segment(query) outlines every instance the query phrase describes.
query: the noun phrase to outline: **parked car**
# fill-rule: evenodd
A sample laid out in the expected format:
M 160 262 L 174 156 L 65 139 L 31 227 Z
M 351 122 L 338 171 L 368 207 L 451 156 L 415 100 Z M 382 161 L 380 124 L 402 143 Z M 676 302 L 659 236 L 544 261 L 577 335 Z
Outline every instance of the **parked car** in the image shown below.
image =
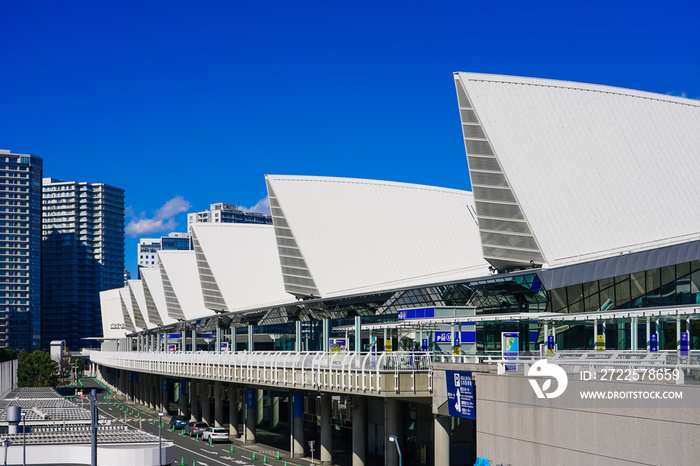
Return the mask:
M 189 427 L 189 424 L 193 424 L 189 433 L 189 437 L 194 437 L 198 434 L 201 436 L 208 427 L 209 427 L 207 423 L 201 422 L 196 422 L 194 423 L 189 423 L 188 425 Z M 184 433 L 187 434 L 187 432 Z
M 227 430 L 223 428 L 219 427 L 208 427 L 202 435 L 202 440 L 209 441 L 210 437 L 212 442 L 216 442 L 220 441 L 229 442 L 229 435 Z
M 175 428 L 180 429 L 185 427 L 188 423 L 187 416 L 178 415 L 177 416 L 173 416 L 170 420 L 170 428 Z
M 197 422 L 193 421 L 187 423 L 183 430 L 184 430 L 183 434 L 186 435 L 190 435 L 191 432 L 193 428 L 196 423 Z

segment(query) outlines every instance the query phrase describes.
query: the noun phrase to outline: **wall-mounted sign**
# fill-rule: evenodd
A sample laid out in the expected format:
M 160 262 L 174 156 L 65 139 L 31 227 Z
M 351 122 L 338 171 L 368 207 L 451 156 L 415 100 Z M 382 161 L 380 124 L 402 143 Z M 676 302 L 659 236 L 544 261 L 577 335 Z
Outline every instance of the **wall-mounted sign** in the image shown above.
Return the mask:
M 446 373 L 447 399 L 449 414 L 453 416 L 475 419 L 475 404 L 473 386 L 472 372 L 466 371 L 448 371 Z

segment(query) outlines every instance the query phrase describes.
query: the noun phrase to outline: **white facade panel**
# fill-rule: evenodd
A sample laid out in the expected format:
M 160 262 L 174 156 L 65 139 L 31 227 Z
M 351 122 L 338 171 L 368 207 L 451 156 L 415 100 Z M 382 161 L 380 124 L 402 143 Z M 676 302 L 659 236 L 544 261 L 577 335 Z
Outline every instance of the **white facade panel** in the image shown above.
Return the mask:
M 233 311 L 293 302 L 294 298 L 285 292 L 277 250 L 273 225 L 228 224 L 193 224 L 192 229 L 225 302 L 228 311 Z
M 700 212 L 695 206 L 700 190 L 697 180 L 700 174 L 700 101 L 608 87 L 546 80 L 462 73 L 455 75 L 461 82 L 490 141 L 501 167 L 549 265 L 560 265 L 680 243 L 700 238 Z
M 134 318 L 138 326 L 149 328 L 155 327 L 151 325 L 148 318 L 146 303 L 143 286 L 141 280 L 128 280 L 128 286 L 132 299 L 132 309 L 134 314 Z M 134 300 L 136 305 L 134 307 Z
M 482 255 L 471 192 L 400 183 L 342 178 L 278 176 L 268 175 L 267 179 L 321 296 L 328 297 L 381 290 L 394 287 L 418 285 L 488 275 L 488 266 Z
M 202 293 L 196 262 L 195 251 L 159 251 L 158 254 L 161 266 L 165 271 L 169 279 L 186 320 L 214 315 L 214 312 L 205 308 Z
M 136 325 L 136 321 L 134 317 L 134 312 L 129 288 L 127 287 L 120 288 L 118 289 L 121 301 L 123 307 L 126 311 L 130 321 L 131 325 L 133 325 L 137 332 L 144 329 L 138 325 Z M 129 322 L 125 322 L 128 331 L 129 328 Z
M 103 335 L 105 339 L 116 339 L 125 337 L 127 333 L 125 326 L 124 317 L 122 309 L 121 298 L 119 288 L 100 292 L 100 306 L 102 319 Z
M 141 279 L 145 284 L 149 291 L 154 301 L 159 317 L 165 325 L 177 322 L 167 314 L 167 309 L 161 276 L 159 269 L 140 269 Z

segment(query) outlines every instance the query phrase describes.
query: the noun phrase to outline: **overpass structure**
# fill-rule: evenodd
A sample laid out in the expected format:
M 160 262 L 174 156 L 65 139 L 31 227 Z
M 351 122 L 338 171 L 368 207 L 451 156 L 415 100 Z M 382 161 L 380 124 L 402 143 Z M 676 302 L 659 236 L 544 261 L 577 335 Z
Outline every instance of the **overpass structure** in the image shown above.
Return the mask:
M 644 459 L 636 453 L 599 441 L 597 430 L 608 423 L 628 442 L 653 428 L 684 439 L 697 432 L 699 415 L 694 403 L 695 351 L 700 349 L 700 221 L 697 153 L 700 146 L 700 103 L 693 100 L 605 86 L 538 79 L 455 72 L 454 79 L 472 192 L 383 181 L 341 178 L 269 175 L 265 178 L 274 225 L 193 225 L 193 251 L 159 251 L 160 269 L 150 270 L 123 288 L 101 293 L 105 344 L 91 355 L 103 379 L 129 397 L 229 427 L 235 437 L 245 416 L 244 436 L 250 441 L 261 421 L 273 429 L 287 421 L 294 455 L 308 454 L 301 439 L 320 437 L 322 463 L 333 462 L 333 442 L 350 436 L 354 466 L 381 458 L 392 466 L 398 459 L 387 438 L 396 434 L 408 464 L 467 464 L 479 455 L 509 464 L 544 464 L 546 457 L 574 463 L 628 464 Z M 528 374 L 537 355 L 560 367 L 606 366 L 598 359 L 615 356 L 608 364 L 647 367 L 667 368 L 688 394 L 669 409 L 679 410 L 673 421 L 651 412 L 644 422 L 640 406 L 611 406 L 611 418 L 576 400 L 576 425 L 566 424 L 567 408 L 521 398 L 538 394 Z M 608 384 L 566 371 L 571 388 Z M 645 442 L 638 450 L 653 445 L 670 458 L 677 454 L 665 443 Z M 568 449 L 565 438 L 573 436 L 585 443 Z M 453 400 L 457 384 L 470 393 Z M 692 447 L 683 446 L 686 455 L 699 456 Z M 591 359 L 576 366 L 568 358 Z M 647 455 L 652 465 L 662 456 Z M 547 418 L 545 429 L 536 420 Z

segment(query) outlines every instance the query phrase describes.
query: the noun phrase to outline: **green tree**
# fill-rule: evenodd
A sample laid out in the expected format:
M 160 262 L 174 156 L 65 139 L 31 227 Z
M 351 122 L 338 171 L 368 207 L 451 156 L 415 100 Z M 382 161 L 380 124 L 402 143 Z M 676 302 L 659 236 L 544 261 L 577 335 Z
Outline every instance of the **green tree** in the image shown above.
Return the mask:
M 57 375 L 58 366 L 57 362 L 53 360 L 48 352 L 37 350 L 31 353 L 23 351 L 19 354 L 18 373 L 18 387 L 45 387 L 47 386 L 56 387 L 57 383 Z
M 0 350 L 0 362 L 4 362 L 12 360 L 17 359 L 17 354 L 15 350 L 9 348 L 5 348 L 5 349 Z

